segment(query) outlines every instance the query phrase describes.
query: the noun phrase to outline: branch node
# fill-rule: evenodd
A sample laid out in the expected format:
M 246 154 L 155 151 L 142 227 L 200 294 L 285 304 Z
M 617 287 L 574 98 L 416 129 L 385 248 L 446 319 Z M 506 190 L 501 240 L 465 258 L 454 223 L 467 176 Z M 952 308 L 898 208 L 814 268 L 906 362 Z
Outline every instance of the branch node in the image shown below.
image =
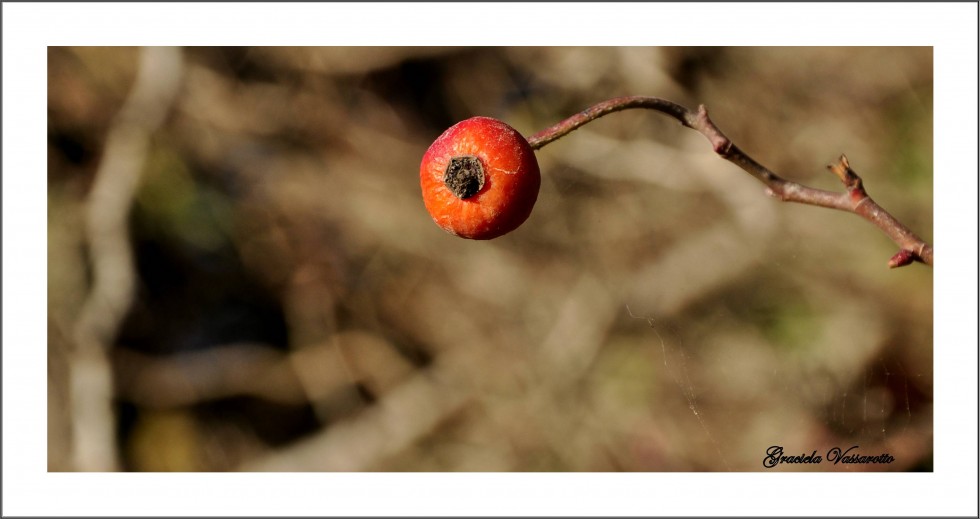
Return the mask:
M 700 104 L 691 127 L 699 131 L 707 137 L 712 146 L 714 152 L 724 158 L 728 158 L 733 147 L 732 141 L 725 136 L 709 118 L 708 111 L 704 104 Z
M 897 253 L 889 260 L 888 265 L 889 268 L 896 268 L 908 265 L 919 259 L 918 255 L 912 251 L 904 249 Z
M 715 152 L 723 157 L 727 157 L 732 148 L 732 143 L 729 139 L 722 137 L 724 138 L 716 140 L 712 143 Z
M 857 199 L 856 203 L 854 205 L 854 209 L 855 213 L 864 203 L 871 201 L 870 197 L 866 195 L 863 191 L 850 191 L 852 200 Z
M 861 178 L 851 169 L 848 159 L 842 154 L 836 163 L 827 166 L 841 181 L 849 191 L 861 191 L 863 194 L 863 187 Z

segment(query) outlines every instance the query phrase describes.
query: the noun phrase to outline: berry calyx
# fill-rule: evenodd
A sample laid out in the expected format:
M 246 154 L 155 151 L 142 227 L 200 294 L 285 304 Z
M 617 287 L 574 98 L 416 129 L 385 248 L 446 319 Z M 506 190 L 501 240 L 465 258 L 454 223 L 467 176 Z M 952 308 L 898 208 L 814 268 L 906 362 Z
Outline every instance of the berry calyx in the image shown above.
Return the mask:
M 485 117 L 474 117 L 453 125 L 436 139 L 423 156 L 420 168 L 420 179 L 424 203 L 435 223 L 451 234 L 470 239 L 492 239 L 513 231 L 529 218 L 540 188 L 540 171 L 533 151 L 525 138 L 510 126 L 496 119 Z
M 484 186 L 485 178 L 482 165 L 478 157 L 472 156 L 465 156 L 461 157 L 452 157 L 444 175 L 444 181 L 446 185 L 458 198 L 463 199 L 468 198 L 476 194 Z

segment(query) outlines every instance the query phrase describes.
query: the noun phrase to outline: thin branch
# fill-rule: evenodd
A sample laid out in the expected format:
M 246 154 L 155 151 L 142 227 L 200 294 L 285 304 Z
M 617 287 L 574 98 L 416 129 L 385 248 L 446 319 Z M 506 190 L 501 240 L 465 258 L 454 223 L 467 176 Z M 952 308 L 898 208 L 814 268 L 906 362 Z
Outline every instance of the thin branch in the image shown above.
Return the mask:
M 672 117 L 688 128 L 694 129 L 706 137 L 717 154 L 738 166 L 767 186 L 767 194 L 785 202 L 794 202 L 839 210 L 856 214 L 872 223 L 888 236 L 901 249 L 889 261 L 889 268 L 901 267 L 916 261 L 933 266 L 933 248 L 875 202 L 867 193 L 860 178 L 851 168 L 846 158 L 842 155 L 838 162 L 827 167 L 844 183 L 846 191 L 841 193 L 812 188 L 784 179 L 760 164 L 737 147 L 710 119 L 704 105 L 699 105 L 697 112 L 661 98 L 641 96 L 630 96 L 611 99 L 597 104 L 531 136 L 528 141 L 532 148 L 536 150 L 564 136 L 587 123 L 611 113 L 634 108 L 650 109 Z

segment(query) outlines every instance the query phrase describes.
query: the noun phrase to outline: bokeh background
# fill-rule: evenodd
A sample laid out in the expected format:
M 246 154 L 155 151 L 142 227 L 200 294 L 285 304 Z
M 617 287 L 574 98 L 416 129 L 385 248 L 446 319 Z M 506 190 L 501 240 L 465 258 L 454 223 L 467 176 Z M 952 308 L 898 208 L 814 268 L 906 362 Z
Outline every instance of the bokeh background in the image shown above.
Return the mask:
M 50 47 L 48 54 L 48 469 L 52 471 L 759 471 L 768 448 L 780 444 L 788 454 L 826 453 L 832 446 L 895 457 L 889 465 L 782 465 L 776 471 L 933 470 L 932 269 L 918 264 L 893 271 L 885 267 L 896 247 L 875 228 L 854 215 L 772 200 L 757 181 L 713 154 L 704 137 L 659 114 L 636 110 L 609 115 L 538 151 L 542 189 L 531 219 L 513 233 L 485 243 L 454 238 L 433 225 L 421 201 L 417 170 L 424 150 L 449 125 L 475 115 L 496 116 L 528 136 L 596 102 L 621 95 L 655 95 L 692 107 L 705 103 L 717 125 L 745 151 L 784 177 L 818 188 L 841 189 L 825 166 L 845 152 L 874 199 L 928 241 L 932 240 L 932 48 L 406 48 L 200 48 L 166 49 Z

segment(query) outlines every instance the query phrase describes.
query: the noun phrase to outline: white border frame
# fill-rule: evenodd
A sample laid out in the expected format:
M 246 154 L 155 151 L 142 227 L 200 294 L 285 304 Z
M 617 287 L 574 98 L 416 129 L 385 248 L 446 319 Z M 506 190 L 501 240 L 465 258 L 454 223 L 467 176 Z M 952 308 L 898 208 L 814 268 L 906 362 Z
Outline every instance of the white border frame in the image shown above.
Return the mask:
M 432 4 L 4 4 L 3 9 L 3 515 L 440 515 L 445 514 L 546 515 L 738 515 L 742 514 L 977 515 L 977 4 L 944 4 Z M 935 271 L 935 472 L 930 474 L 758 473 L 732 474 L 645 473 L 641 474 L 50 474 L 46 470 L 46 224 L 46 45 L 460 45 L 924 45 L 935 49 L 935 244 L 939 257 Z M 574 27 L 588 27 L 588 33 L 573 34 Z

